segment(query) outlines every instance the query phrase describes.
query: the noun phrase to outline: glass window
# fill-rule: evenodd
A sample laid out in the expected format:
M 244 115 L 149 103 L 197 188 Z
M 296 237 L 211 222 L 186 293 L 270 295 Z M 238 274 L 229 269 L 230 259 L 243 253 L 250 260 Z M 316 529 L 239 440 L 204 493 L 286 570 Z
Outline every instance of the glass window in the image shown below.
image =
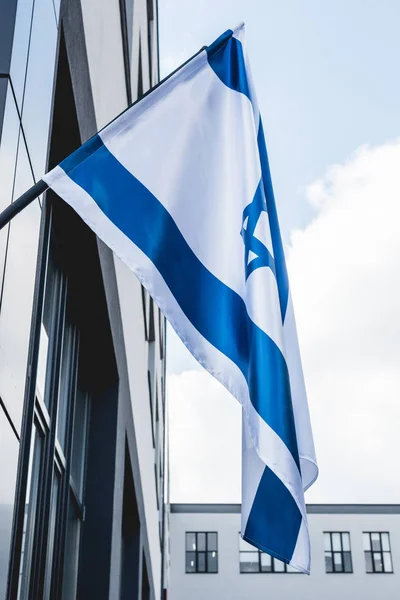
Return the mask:
M 240 573 L 301 573 L 297 569 L 272 556 L 259 550 L 244 540 L 243 540 L 239 532 L 239 555 Z
M 22 211 L 9 225 L 9 232 L 0 317 L 0 345 L 2 358 L 0 362 L 0 393 L 18 431 L 21 423 L 27 366 L 36 268 L 41 212 L 40 206 L 37 200 Z M 33 180 L 27 151 L 21 135 L 19 142 L 15 179 L 14 198 L 26 191 L 33 184 Z
M 26 76 L 25 91 L 22 112 L 22 122 L 27 140 L 27 144 L 32 162 L 34 174 L 37 179 L 41 177 L 45 171 L 47 157 L 48 139 L 55 67 L 55 62 L 57 43 L 57 27 L 55 19 L 53 0 L 35 0 L 33 15 Z
M 186 532 L 186 540 L 185 567 L 186 573 L 218 573 L 218 563 L 217 532 Z
M 324 532 L 325 565 L 325 569 L 327 573 L 352 573 L 352 562 L 350 546 L 350 536 L 348 532 Z
M 363 542 L 366 570 L 367 573 L 393 573 L 393 567 L 391 554 L 389 532 L 363 532 Z
M 9 553 L 12 525 L 15 487 L 17 465 L 19 446 L 17 438 L 0 403 L 0 438 L 1 442 L 0 465 L 0 598 L 6 598 L 6 590 L 8 570 Z
M 17 3 L 17 9 L 14 33 L 12 55 L 10 73 L 18 106 L 21 112 L 25 80 L 28 52 L 30 37 L 33 8 L 33 0 L 25 0 Z

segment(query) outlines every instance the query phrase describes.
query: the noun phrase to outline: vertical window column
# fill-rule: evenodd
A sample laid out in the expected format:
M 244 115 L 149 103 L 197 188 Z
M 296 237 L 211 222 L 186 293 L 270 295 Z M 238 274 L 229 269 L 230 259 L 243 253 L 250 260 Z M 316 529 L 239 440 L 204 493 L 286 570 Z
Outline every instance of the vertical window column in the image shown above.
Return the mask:
M 366 570 L 367 573 L 393 573 L 393 567 L 391 553 L 390 540 L 388 532 L 363 532 L 363 540 Z
M 186 532 L 186 573 L 218 573 L 218 543 L 217 532 Z

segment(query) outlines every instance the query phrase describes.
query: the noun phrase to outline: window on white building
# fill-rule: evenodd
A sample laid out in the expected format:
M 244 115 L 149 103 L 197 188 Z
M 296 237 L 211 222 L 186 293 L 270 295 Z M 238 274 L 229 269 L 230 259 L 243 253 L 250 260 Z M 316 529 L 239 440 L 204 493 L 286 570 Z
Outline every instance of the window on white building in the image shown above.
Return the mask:
M 239 547 L 240 569 L 240 573 L 299 573 L 299 571 L 277 559 L 259 550 L 242 539 L 239 533 Z
M 327 573 L 353 573 L 350 543 L 350 534 L 347 532 L 324 532 L 325 565 Z
M 393 569 L 391 553 L 389 533 L 387 532 L 363 532 L 363 540 L 366 569 L 366 573 L 393 573 Z
M 218 573 L 218 536 L 217 532 L 186 532 L 186 573 Z

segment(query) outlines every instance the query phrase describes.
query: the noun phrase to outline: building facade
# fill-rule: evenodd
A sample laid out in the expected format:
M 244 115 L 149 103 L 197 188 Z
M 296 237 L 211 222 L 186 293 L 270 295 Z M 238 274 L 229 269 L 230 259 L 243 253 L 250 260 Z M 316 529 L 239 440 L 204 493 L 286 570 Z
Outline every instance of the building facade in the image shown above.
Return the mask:
M 165 321 L 132 273 L 109 251 L 61 200 L 49 192 L 27 208 L 0 232 L 0 598 L 9 600 L 44 599 L 157 599 L 164 595 L 163 561 L 165 541 L 164 489 L 166 476 L 164 423 L 165 419 Z M 0 210 L 4 209 L 44 174 L 126 108 L 158 81 L 157 0 L 2 0 L 0 12 Z
M 272 598 L 276 600 L 289 600 L 293 598 L 300 600 L 355 600 L 398 599 L 400 587 L 400 505 L 307 505 L 312 552 L 311 576 L 304 575 L 252 547 L 240 538 L 240 505 L 196 505 L 172 504 L 170 519 L 170 577 L 169 600 L 240 600 Z

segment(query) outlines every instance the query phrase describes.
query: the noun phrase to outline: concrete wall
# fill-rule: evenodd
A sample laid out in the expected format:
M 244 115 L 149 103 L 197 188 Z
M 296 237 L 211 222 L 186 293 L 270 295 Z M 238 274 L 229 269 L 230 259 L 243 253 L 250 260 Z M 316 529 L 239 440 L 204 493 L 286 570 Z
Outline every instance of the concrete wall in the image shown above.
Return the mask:
M 267 573 L 241 574 L 239 570 L 239 558 L 238 535 L 240 528 L 240 514 L 180 513 L 171 512 L 171 569 L 169 599 L 174 600 L 226 600 L 242 600 L 272 598 L 276 600 L 289 600 L 293 598 L 300 600 L 355 600 L 398 599 L 400 587 L 400 514 L 309 514 L 309 522 L 312 550 L 312 567 L 310 576 L 294 573 Z M 185 531 L 218 531 L 219 574 L 185 574 Z M 388 531 L 390 536 L 394 574 L 367 574 L 365 568 L 362 531 Z M 323 531 L 350 531 L 353 566 L 353 573 L 339 574 L 325 574 Z

